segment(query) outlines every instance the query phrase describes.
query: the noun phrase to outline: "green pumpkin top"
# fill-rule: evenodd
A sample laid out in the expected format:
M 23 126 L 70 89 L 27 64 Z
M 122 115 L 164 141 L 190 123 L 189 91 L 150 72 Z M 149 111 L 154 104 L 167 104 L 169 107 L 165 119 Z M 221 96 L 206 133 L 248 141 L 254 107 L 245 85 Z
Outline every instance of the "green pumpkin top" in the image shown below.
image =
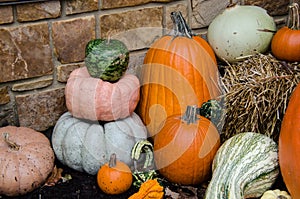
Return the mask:
M 129 52 L 125 44 L 119 40 L 113 39 L 95 39 L 88 42 L 86 46 L 85 53 L 85 63 L 87 68 L 90 75 L 95 78 L 99 78 L 105 81 L 114 82 L 118 81 L 124 74 L 127 69 L 129 61 Z

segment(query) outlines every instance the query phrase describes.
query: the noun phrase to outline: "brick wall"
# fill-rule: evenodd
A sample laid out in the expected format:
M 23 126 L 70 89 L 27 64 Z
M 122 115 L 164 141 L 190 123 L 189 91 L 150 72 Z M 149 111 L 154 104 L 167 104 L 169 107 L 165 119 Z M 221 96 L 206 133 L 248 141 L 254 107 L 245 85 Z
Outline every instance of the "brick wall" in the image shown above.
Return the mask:
M 65 1 L 53 0 L 51 1 L 16 5 L 0 6 L 0 126 L 9 125 L 25 126 L 42 131 L 54 125 L 62 113 L 66 111 L 64 100 L 64 86 L 71 71 L 83 65 L 85 45 L 90 39 L 111 37 L 122 40 L 130 50 L 130 62 L 128 71 L 137 75 L 147 49 L 154 41 L 165 33 L 172 25 L 169 13 L 175 10 L 180 10 L 196 33 L 205 35 L 207 27 L 213 18 L 229 4 L 231 0 L 117 0 L 73 0 Z M 251 4 L 263 7 L 273 16 L 279 26 L 285 23 L 289 0 L 242 0 L 240 4 Z

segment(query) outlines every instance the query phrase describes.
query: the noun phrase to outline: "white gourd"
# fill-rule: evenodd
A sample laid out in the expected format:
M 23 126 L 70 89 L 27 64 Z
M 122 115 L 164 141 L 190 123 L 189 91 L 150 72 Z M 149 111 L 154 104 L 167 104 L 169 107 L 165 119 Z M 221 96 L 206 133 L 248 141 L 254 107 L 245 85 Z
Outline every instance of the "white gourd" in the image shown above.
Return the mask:
M 92 175 L 95 175 L 100 167 L 105 163 L 109 161 L 109 158 L 112 153 L 116 153 L 120 161 L 124 162 L 130 166 L 134 163 L 131 157 L 131 151 L 136 142 L 147 138 L 147 132 L 146 128 L 137 114 L 134 113 L 130 116 L 126 118 L 106 123 L 102 125 L 97 122 L 94 122 L 86 120 L 81 120 L 74 117 L 68 112 L 65 112 L 58 120 L 54 128 L 52 136 L 52 141 L 53 149 L 58 160 L 62 163 L 73 169 L 86 172 Z
M 261 198 L 262 199 L 292 199 L 290 195 L 285 191 L 282 191 L 278 189 L 274 189 L 276 190 L 269 190 L 264 193 Z
M 214 158 L 212 166 L 212 177 L 205 194 L 205 199 L 234 199 L 255 198 L 259 197 L 274 184 L 279 173 L 278 150 L 277 144 L 270 138 L 262 134 L 250 132 L 237 134 L 224 142 L 218 150 Z
M 211 45 L 216 54 L 221 60 L 225 60 L 229 62 L 239 61 L 251 55 L 258 53 L 264 53 L 269 47 L 273 36 L 276 30 L 276 25 L 273 18 L 268 15 L 265 9 L 257 6 L 243 5 L 236 5 L 226 8 L 224 11 L 215 17 L 209 26 L 207 36 L 209 44 Z

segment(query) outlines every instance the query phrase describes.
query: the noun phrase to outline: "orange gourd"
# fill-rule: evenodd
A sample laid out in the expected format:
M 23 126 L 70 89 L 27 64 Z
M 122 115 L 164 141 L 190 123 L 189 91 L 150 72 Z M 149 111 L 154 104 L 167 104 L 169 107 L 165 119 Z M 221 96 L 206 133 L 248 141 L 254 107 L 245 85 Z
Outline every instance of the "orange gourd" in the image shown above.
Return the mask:
M 175 115 L 168 117 L 163 128 L 161 130 L 154 138 L 154 157 L 156 166 L 162 176 L 172 182 L 184 185 L 196 185 L 208 179 L 211 174 L 211 165 L 214 157 L 220 145 L 220 136 L 215 126 L 207 118 L 196 115 L 197 108 L 194 106 L 188 106 L 185 114 L 181 118 L 181 115 Z
M 162 186 L 158 183 L 157 179 L 152 179 L 145 181 L 140 187 L 138 192 L 130 196 L 128 199 L 147 199 L 151 198 L 156 199 L 162 199 L 164 195 L 164 190 L 163 186 Z
M 99 170 L 97 174 L 97 182 L 99 187 L 104 193 L 113 195 L 115 194 L 119 194 L 123 193 L 128 190 L 131 186 L 133 180 L 132 173 L 128 165 L 121 161 L 117 160 L 116 155 L 117 154 L 112 154 L 110 158 L 110 161 L 102 166 Z
M 212 49 L 208 43 L 200 37 L 192 34 L 180 12 L 174 12 L 170 15 L 173 20 L 174 26 L 173 34 L 164 36 L 154 42 L 146 54 L 140 76 L 141 84 L 141 98 L 138 107 L 138 111 L 141 118 L 146 125 L 149 133 L 153 137 L 160 130 L 161 124 L 167 117 L 176 114 L 180 114 L 184 113 L 186 106 L 192 104 L 196 104 L 199 106 L 210 99 L 215 98 L 221 93 L 218 85 L 219 75 L 216 63 L 216 58 Z
M 65 91 L 66 105 L 69 111 L 74 117 L 92 120 L 110 121 L 125 118 L 132 114 L 138 104 L 140 84 L 138 79 L 135 75 L 129 74 L 125 74 L 121 79 L 114 83 L 107 82 L 100 79 L 91 77 L 86 67 L 82 67 L 72 71 L 66 85 Z
M 54 167 L 54 161 L 55 157 L 49 139 L 45 135 L 30 128 L 24 127 L 7 126 L 0 128 L 0 169 L 1 173 L 0 178 L 0 199 L 1 195 L 14 196 L 22 195 L 32 191 L 42 185 L 46 180 Z
M 279 163 L 282 176 L 288 190 L 292 197 L 296 199 L 300 197 L 300 169 L 299 171 L 300 165 L 300 84 L 298 84 L 292 94 L 285 114 L 282 123 L 279 138 Z
M 290 12 L 288 17 L 289 19 L 287 25 L 278 30 L 275 34 L 272 40 L 271 44 L 271 48 L 273 55 L 277 58 L 281 60 L 289 61 L 293 62 L 294 61 L 300 61 L 300 31 L 299 10 L 299 5 L 296 3 L 291 4 L 289 7 Z

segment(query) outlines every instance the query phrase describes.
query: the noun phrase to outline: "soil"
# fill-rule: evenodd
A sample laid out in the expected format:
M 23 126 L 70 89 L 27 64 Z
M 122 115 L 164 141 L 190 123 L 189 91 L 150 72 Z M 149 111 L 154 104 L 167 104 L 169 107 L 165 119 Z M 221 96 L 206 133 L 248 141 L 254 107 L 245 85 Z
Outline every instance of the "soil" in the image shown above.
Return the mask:
M 72 179 L 68 181 L 64 182 L 60 181 L 54 186 L 43 186 L 25 195 L 17 197 L 12 197 L 0 196 L 0 199 L 65 199 L 125 199 L 133 194 L 139 190 L 136 187 L 132 186 L 128 191 L 122 194 L 116 195 L 108 195 L 103 193 L 97 185 L 96 176 L 89 175 L 85 173 L 76 171 L 65 166 L 56 160 L 55 164 L 59 168 L 63 169 L 62 177 L 66 174 L 71 175 Z M 207 186 L 208 182 L 206 182 L 197 186 L 182 186 L 174 184 L 164 180 L 163 185 L 168 193 L 172 195 L 179 199 L 193 198 L 200 199 L 204 198 L 205 191 Z M 280 175 L 277 181 L 271 189 L 276 189 L 287 190 L 282 180 Z M 50 138 L 52 130 L 51 128 L 43 133 Z M 166 196 L 165 199 L 176 198 L 170 196 Z

